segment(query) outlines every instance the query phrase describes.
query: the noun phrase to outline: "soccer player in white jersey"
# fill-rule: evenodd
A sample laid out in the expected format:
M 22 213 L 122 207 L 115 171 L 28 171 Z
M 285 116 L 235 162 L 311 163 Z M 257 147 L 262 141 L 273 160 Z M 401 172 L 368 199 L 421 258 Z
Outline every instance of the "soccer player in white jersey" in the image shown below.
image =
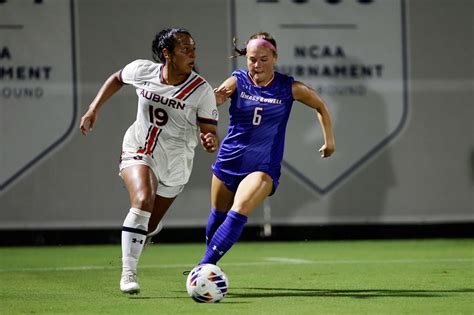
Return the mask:
M 85 136 L 91 130 L 96 121 L 98 112 L 104 103 L 124 85 L 132 85 L 136 90 L 138 98 L 138 107 L 136 120 L 128 129 L 123 140 L 120 168 L 120 174 L 130 195 L 131 207 L 124 221 L 122 229 L 122 271 L 120 286 L 122 292 L 132 294 L 137 293 L 141 290 L 137 280 L 137 264 L 147 237 L 149 238 L 159 232 L 161 220 L 172 203 L 189 179 L 193 164 L 194 150 L 198 141 L 197 133 L 200 128 L 200 141 L 206 152 L 215 152 L 218 146 L 217 129 L 218 114 L 213 90 L 206 80 L 194 71 L 195 59 L 195 42 L 187 30 L 179 28 L 164 29 L 156 35 L 152 45 L 153 58 L 156 62 L 145 60 L 135 60 L 108 78 L 99 91 L 81 120 L 80 129 Z

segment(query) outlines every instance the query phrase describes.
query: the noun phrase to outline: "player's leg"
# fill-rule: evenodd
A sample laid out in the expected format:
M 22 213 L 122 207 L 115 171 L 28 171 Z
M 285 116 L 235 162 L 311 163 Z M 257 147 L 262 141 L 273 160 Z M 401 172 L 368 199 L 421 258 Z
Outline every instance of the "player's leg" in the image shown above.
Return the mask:
M 255 172 L 250 174 L 241 181 L 237 189 L 232 207 L 229 211 L 225 220 L 216 231 L 213 238 L 208 246 L 205 254 L 200 263 L 201 264 L 207 263 L 216 264 L 219 259 L 226 253 L 239 238 L 247 221 L 247 218 L 258 205 L 271 193 L 273 186 L 272 178 L 268 174 L 261 172 Z
M 260 205 L 268 195 L 272 192 L 273 186 L 273 181 L 271 177 L 266 173 L 262 172 L 255 172 L 250 174 L 241 181 L 236 192 L 233 205 L 232 206 L 232 210 L 240 214 L 248 217 L 258 205 Z
M 152 238 L 160 232 L 163 226 L 162 219 L 173 202 L 176 198 L 177 194 L 172 197 L 164 196 L 156 194 L 155 199 L 153 210 L 151 217 L 148 224 L 148 233 L 146 238 L 145 245 L 146 246 L 151 243 Z M 160 185 L 159 183 L 158 193 L 160 193 Z
M 157 186 L 157 180 L 153 172 L 147 165 L 131 165 L 121 170 L 121 175 L 123 179 L 130 196 L 131 207 L 124 221 L 122 229 L 122 275 L 120 285 L 122 292 L 131 294 L 138 293 L 140 289 L 136 277 L 138 261 L 142 252 L 148 229 L 148 224 L 155 201 L 155 194 Z
M 217 229 L 224 221 L 227 216 L 227 213 L 231 208 L 234 198 L 235 193 L 228 189 L 225 185 L 223 181 L 216 176 L 214 174 L 212 178 L 211 191 L 211 210 L 208 218 L 208 222 L 206 226 L 206 245 L 208 245 Z

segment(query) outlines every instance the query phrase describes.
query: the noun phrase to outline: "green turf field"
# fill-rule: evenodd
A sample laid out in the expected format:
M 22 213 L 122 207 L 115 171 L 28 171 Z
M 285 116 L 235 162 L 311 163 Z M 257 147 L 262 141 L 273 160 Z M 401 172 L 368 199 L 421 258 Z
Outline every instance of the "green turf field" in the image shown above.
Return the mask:
M 154 244 L 145 251 L 140 262 L 139 277 L 142 293 L 133 297 L 121 294 L 118 287 L 120 272 L 120 246 L 93 246 L 0 248 L 0 314 L 49 314 L 56 313 L 79 314 L 474 314 L 474 240 L 410 240 L 405 241 L 339 241 L 279 243 L 270 242 L 238 243 L 225 257 L 220 264 L 229 278 L 229 293 L 220 304 L 197 304 L 187 296 L 183 271 L 191 269 L 201 256 L 205 246 L 201 244 Z

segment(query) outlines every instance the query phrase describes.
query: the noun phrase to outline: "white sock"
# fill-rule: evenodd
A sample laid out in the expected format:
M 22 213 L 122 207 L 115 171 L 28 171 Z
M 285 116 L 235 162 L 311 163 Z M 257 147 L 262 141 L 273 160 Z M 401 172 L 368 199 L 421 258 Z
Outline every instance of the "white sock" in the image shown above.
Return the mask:
M 146 239 L 148 222 L 152 213 L 135 208 L 131 208 L 124 221 L 122 229 L 122 272 L 125 273 L 130 271 L 136 273 L 138 261 L 140 256 Z

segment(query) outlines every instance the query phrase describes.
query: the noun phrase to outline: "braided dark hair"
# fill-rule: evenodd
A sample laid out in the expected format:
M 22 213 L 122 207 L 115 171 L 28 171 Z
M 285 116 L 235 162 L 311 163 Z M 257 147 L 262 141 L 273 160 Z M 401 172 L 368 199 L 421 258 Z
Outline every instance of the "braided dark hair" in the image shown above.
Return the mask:
M 268 33 L 266 32 L 259 32 L 251 36 L 247 42 L 253 39 L 263 39 L 267 41 L 272 44 L 276 49 L 277 47 L 275 39 Z M 234 58 L 240 56 L 244 56 L 247 54 L 247 50 L 246 47 L 245 47 L 241 49 L 237 48 L 237 40 L 234 36 L 233 41 L 233 47 L 236 54 L 230 57 Z M 273 51 L 274 55 L 276 55 L 276 51 Z
M 165 29 L 156 34 L 152 44 L 153 59 L 158 62 L 165 63 L 165 59 L 163 53 L 163 49 L 167 48 L 171 53 L 175 47 L 178 34 L 186 34 L 192 37 L 190 33 L 186 29 L 182 28 L 168 28 L 170 29 Z

